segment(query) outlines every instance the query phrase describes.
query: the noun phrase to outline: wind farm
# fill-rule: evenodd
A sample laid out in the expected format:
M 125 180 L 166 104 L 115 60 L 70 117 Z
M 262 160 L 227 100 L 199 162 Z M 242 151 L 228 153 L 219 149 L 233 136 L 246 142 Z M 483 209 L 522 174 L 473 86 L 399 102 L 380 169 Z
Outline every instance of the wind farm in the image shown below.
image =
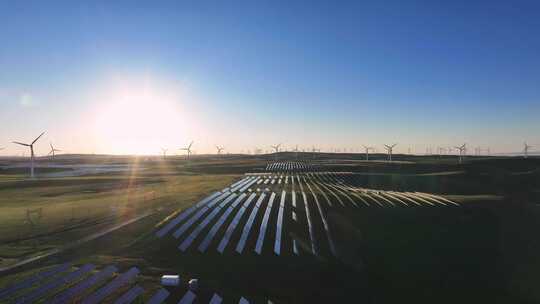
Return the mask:
M 421 251 L 435 252 L 445 261 L 474 261 L 477 266 L 459 269 L 478 279 L 492 277 L 483 258 L 491 246 L 486 229 L 470 233 L 478 223 L 489 226 L 484 211 L 506 214 L 516 191 L 535 201 L 538 171 L 516 174 L 540 165 L 540 158 L 529 153 L 529 157 L 474 155 L 463 158 L 464 152 L 458 154 L 416 155 L 396 152 L 396 145 L 381 144 L 387 153 L 369 153 L 374 147 L 363 146 L 352 153 L 323 152 L 318 149 L 296 147 L 290 152 L 281 152 L 278 145 L 273 145 L 274 152 L 266 154 L 221 153 L 221 146 L 215 144 L 218 160 L 210 154 L 191 154 L 192 141 L 185 149 L 187 155 L 165 155 L 165 149 L 155 155 L 130 156 L 65 154 L 34 156 L 34 177 L 20 165 L 23 157 L 7 156 L 0 158 L 1 196 L 2 262 L 0 270 L 8 278 L 21 272 L 40 271 L 60 260 L 74 262 L 83 259 L 99 269 L 108 268 L 112 260 L 123 260 L 135 256 L 145 259 L 147 266 L 126 264 L 120 268 L 136 266 L 147 278 L 134 280 L 145 287 L 137 298 L 148 299 L 161 288 L 151 277 L 166 273 L 168 269 L 185 269 L 185 275 L 221 281 L 196 294 L 202 299 L 209 299 L 216 293 L 223 297 L 227 290 L 239 288 L 239 293 L 227 294 L 231 298 L 249 297 L 254 302 L 266 301 L 264 296 L 275 278 L 284 276 L 303 283 L 272 293 L 273 301 L 328 301 L 313 297 L 314 287 L 322 283 L 313 272 L 338 271 L 346 278 L 356 278 L 369 285 L 369 290 L 362 290 L 362 299 L 370 300 L 374 289 L 386 288 L 384 283 L 366 273 L 365 267 L 383 277 L 405 260 L 414 265 L 416 272 L 393 273 L 392 279 L 398 280 L 419 275 L 435 277 L 442 275 L 441 269 L 422 269 L 421 265 L 430 260 L 428 256 L 414 257 Z M 436 217 L 446 223 L 446 234 L 454 249 L 452 256 L 439 250 L 440 241 L 431 238 L 443 232 L 441 224 L 429 222 Z M 353 295 L 361 297 L 352 282 L 331 297 L 343 300 Z M 399 248 L 399 256 L 373 246 L 383 241 Z M 505 170 L 504 191 L 490 170 Z M 228 265 L 226 273 L 233 273 L 237 286 L 215 267 L 224 263 Z M 180 288 L 167 297 L 174 302 L 179 300 L 186 291 Z M 367 232 L 367 239 L 355 235 L 345 224 Z M 384 266 L 371 259 L 371 255 L 382 255 L 390 265 Z M 133 283 L 114 292 L 110 298 L 120 297 Z M 485 249 L 470 253 L 470 245 L 477 242 Z M 249 279 L 254 265 L 258 265 L 257 280 Z M 382 222 L 391 235 L 381 234 L 377 228 Z M 429 234 L 420 237 L 414 229 L 429 229 Z M 69 175 L 79 170 L 83 163 L 87 170 L 79 175 Z M 34 216 L 39 209 L 39 218 L 24 222 L 23 218 Z M 468 219 L 452 223 L 456 218 L 473 213 Z M 290 272 L 290 262 L 302 272 Z M 43 295 L 43 299 L 54 299 L 55 293 Z M 25 147 L 36 147 L 39 137 Z M 409 245 L 398 245 L 402 239 L 408 239 Z M 0 284 L 10 286 L 10 279 L 5 279 Z M 271 267 L 260 267 L 261 262 L 270 263 Z M 97 259 L 104 254 L 109 255 L 108 260 Z M 525 185 L 517 180 L 536 181 Z M 397 217 L 407 221 L 391 223 Z M 508 215 L 510 223 L 519 219 Z M 361 254 L 354 251 L 361 243 Z M 26 184 L 28 179 L 35 181 L 30 185 Z
M 320 303 L 419 304 L 491 303 L 540 304 L 540 241 L 540 171 L 539 102 L 540 2 L 429 2 L 412 0 L 405 3 L 391 1 L 222 3 L 174 1 L 160 2 L 0 2 L 1 41 L 0 62 L 0 303 L 102 303 L 249 304 Z

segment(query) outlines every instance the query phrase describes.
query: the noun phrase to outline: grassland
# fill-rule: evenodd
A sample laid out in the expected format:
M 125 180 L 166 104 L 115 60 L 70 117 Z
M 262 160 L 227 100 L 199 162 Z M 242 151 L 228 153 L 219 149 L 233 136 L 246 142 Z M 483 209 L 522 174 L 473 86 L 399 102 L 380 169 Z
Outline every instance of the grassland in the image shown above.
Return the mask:
M 0 175 L 0 255 L 4 265 L 65 245 L 84 236 L 145 212 L 152 212 L 149 216 L 100 238 L 65 251 L 31 267 L 23 267 L 0 279 L 0 286 L 20 275 L 19 271 L 32 271 L 59 261 L 92 262 L 99 266 L 114 264 L 123 270 L 135 265 L 143 271 L 138 282 L 148 290 L 157 289 L 157 277 L 164 273 L 179 273 L 184 278 L 199 277 L 204 284 L 198 294 L 203 299 L 218 289 L 224 297 L 244 296 L 261 301 L 269 296 L 276 303 L 305 302 L 319 303 L 360 301 L 375 303 L 415 302 L 422 303 L 488 302 L 493 303 L 537 303 L 540 299 L 536 286 L 540 275 L 540 244 L 535 234 L 540 230 L 539 194 L 540 184 L 539 174 L 540 162 L 536 159 L 470 160 L 461 166 L 448 159 L 403 159 L 401 163 L 369 162 L 345 155 L 342 160 L 336 161 L 322 154 L 316 161 L 328 169 L 357 172 L 359 183 L 372 188 L 443 193 L 463 204 L 463 209 L 364 209 L 360 212 L 337 212 L 329 214 L 336 236 L 344 246 L 339 259 L 320 259 L 313 256 L 258 258 L 252 255 L 179 253 L 175 240 L 157 240 L 153 234 L 157 225 L 174 212 L 186 208 L 213 190 L 220 190 L 244 172 L 258 172 L 266 163 L 264 158 L 197 159 L 189 164 L 181 160 L 139 162 L 139 169 L 124 173 L 28 181 L 17 172 L 10 171 Z M 41 208 L 44 215 L 34 229 L 24 221 L 26 209 Z M 114 159 L 115 163 L 132 161 Z

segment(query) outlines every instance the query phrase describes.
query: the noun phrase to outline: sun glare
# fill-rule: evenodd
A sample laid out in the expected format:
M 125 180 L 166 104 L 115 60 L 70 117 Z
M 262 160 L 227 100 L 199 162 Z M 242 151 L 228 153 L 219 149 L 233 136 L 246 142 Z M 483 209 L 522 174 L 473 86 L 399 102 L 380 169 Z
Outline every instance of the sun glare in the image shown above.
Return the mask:
M 111 90 L 105 94 L 103 105 L 99 108 L 96 114 L 96 134 L 106 146 L 106 150 L 121 154 L 156 154 L 160 147 L 182 140 L 185 129 L 187 116 L 181 112 L 181 95 L 172 90 L 168 90 L 145 84 L 140 86 L 135 85 L 125 86 Z

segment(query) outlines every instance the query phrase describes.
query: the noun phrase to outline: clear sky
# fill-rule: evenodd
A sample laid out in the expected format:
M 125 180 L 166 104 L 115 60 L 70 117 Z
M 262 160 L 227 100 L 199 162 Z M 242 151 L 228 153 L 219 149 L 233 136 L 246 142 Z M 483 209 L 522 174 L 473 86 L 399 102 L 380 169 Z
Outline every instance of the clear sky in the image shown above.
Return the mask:
M 176 151 L 193 139 L 196 153 L 214 152 L 214 144 L 223 145 L 230 152 L 245 151 L 279 142 L 289 145 L 348 148 L 398 142 L 397 152 L 424 152 L 426 146 L 452 146 L 467 142 L 470 147 L 488 147 L 497 152 L 520 151 L 525 140 L 536 146 L 540 145 L 540 1 L 384 1 L 324 2 L 271 1 L 265 2 L 147 1 L 146 5 L 115 1 L 1 1 L 0 9 L 0 147 L 8 147 L 1 154 L 21 154 L 25 149 L 9 143 L 13 140 L 29 141 L 43 131 L 48 131 L 36 148 L 38 153 L 47 153 L 49 142 L 66 151 L 74 153 L 158 153 L 162 146 Z

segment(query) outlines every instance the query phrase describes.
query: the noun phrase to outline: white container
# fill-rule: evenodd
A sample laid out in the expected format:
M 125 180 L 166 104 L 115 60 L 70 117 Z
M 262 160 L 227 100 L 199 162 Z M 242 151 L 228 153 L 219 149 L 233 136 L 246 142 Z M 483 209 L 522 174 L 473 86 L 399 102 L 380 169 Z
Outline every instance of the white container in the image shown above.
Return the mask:
M 180 284 L 180 279 L 179 275 L 163 275 L 161 278 L 161 284 L 165 286 L 179 286 Z

